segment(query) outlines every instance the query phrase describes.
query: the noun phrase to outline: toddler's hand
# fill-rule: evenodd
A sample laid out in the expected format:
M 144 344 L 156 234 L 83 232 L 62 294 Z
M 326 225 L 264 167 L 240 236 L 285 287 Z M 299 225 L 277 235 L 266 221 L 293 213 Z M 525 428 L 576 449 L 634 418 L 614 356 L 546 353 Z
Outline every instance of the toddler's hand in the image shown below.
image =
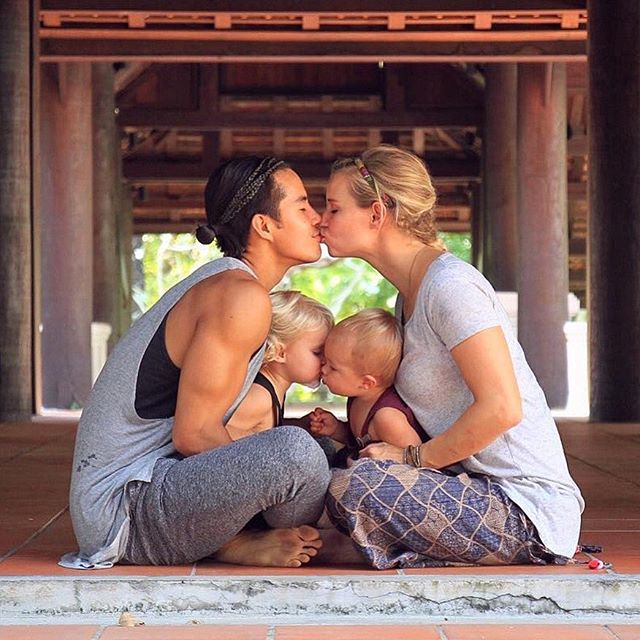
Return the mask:
M 333 414 L 321 408 L 317 408 L 312 412 L 310 414 L 310 419 L 309 424 L 311 433 L 318 436 L 333 436 L 336 432 L 338 430 L 339 422 Z

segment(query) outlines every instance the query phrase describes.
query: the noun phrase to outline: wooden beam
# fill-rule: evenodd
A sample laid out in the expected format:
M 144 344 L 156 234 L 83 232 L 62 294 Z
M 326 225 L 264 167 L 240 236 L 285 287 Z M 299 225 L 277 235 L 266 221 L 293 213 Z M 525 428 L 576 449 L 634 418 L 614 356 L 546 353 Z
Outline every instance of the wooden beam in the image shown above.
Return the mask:
M 100 41 L 109 40 L 123 41 L 224 42 L 237 42 L 253 43 L 261 40 L 282 43 L 296 43 L 309 44 L 345 42 L 352 43 L 412 43 L 511 42 L 525 42 L 586 41 L 586 30 L 564 30 L 550 29 L 533 31 L 529 30 L 474 30 L 466 31 L 453 29 L 438 31 L 434 30 L 414 31 L 397 30 L 383 31 L 368 30 L 356 31 L 352 30 L 298 31 L 256 29 L 238 30 L 214 30 L 166 29 L 140 30 L 129 28 L 45 28 L 40 29 L 41 38 L 48 40 Z
M 77 60 L 103 61 L 178 62 L 257 62 L 262 63 L 285 62 L 317 62 L 321 63 L 388 62 L 424 63 L 431 62 L 469 62 L 586 61 L 586 43 L 581 31 L 579 39 L 544 39 L 536 32 L 529 32 L 527 39 L 519 41 L 458 41 L 453 33 L 447 42 L 365 41 L 317 42 L 302 40 L 298 42 L 269 41 L 259 34 L 251 43 L 240 41 L 171 40 L 167 39 L 144 40 L 136 39 L 122 40 L 111 34 L 100 40 L 79 40 L 61 31 L 64 38 L 46 38 L 46 30 L 42 30 L 45 38 L 41 40 L 40 57 L 41 62 L 53 62 Z M 314 33 L 306 30 L 303 35 Z M 402 30 L 393 34 L 405 34 Z
M 204 113 L 195 111 L 134 108 L 121 110 L 117 120 L 120 127 L 129 127 L 209 131 L 238 130 L 270 130 L 279 128 L 301 130 L 342 129 L 362 129 L 410 130 L 421 127 L 437 127 L 476 126 L 481 124 L 483 117 L 483 109 L 474 107 L 433 108 L 416 111 L 397 112 L 327 113 L 323 112 L 305 113 L 284 112 L 280 113 L 269 112 L 247 113 L 218 112 Z
M 115 73 L 114 88 L 116 94 L 122 91 L 145 72 L 151 63 L 145 62 L 133 62 L 126 65 Z
M 203 182 L 206 178 L 206 172 L 200 162 L 180 162 L 137 160 L 124 160 L 123 165 L 123 173 L 125 178 L 131 181 L 146 182 Z M 474 158 L 455 159 L 426 154 L 425 161 L 434 178 L 447 178 L 476 180 L 479 175 L 479 160 Z M 319 160 L 291 159 L 290 161 L 294 169 L 307 179 L 320 178 L 328 178 L 330 163 L 325 160 Z
M 302 11 L 299 0 L 270 0 L 266 11 L 264 0 L 215 0 L 215 11 L 239 13 L 247 12 L 270 13 L 341 13 L 350 12 L 370 14 L 375 13 L 438 12 L 446 13 L 442 0 L 395 0 L 392 4 L 394 10 L 374 11 L 370 0 L 306 0 Z M 41 0 L 41 9 L 57 11 L 88 11 L 99 12 L 110 11 L 133 12 L 140 11 L 161 13 L 166 11 L 166 3 L 158 0 L 70 0 Z M 492 11 L 537 10 L 541 11 L 560 10 L 586 10 L 586 0 L 492 0 L 490 7 Z M 173 0 L 171 7 L 172 13 L 212 12 L 212 0 Z M 474 12 L 487 10 L 487 0 L 458 0 L 454 3 L 456 12 Z

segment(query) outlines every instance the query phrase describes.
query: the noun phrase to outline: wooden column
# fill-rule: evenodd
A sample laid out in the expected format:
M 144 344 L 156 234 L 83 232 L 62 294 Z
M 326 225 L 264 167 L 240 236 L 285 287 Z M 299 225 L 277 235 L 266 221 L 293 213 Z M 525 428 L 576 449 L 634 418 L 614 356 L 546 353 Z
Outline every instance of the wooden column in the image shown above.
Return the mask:
M 33 412 L 32 281 L 32 228 L 31 113 L 32 82 L 31 57 L 31 21 L 29 4 L 20 0 L 6 0 L 0 4 L 0 226 L 0 252 L 2 256 L 0 263 L 0 421 L 28 420 Z
M 484 225 L 483 225 L 485 213 L 484 209 L 483 190 L 483 185 L 477 182 L 472 182 L 469 186 L 471 205 L 471 225 L 472 263 L 478 270 L 483 271 L 484 257 L 483 241 Z
M 117 339 L 119 270 L 117 245 L 118 211 L 121 206 L 121 190 L 118 167 L 120 160 L 117 129 L 115 121 L 114 80 L 114 71 L 111 63 L 93 63 L 92 68 L 93 92 L 93 321 L 108 323 L 112 328 L 112 343 Z
M 589 16 L 589 83 L 590 91 L 589 132 L 589 230 L 588 234 L 589 278 L 588 292 L 590 367 L 590 417 L 596 421 L 640 421 L 640 88 L 640 6 L 636 0 L 590 0 L 588 4 Z
M 132 278 L 133 256 L 133 200 L 130 185 L 122 179 L 122 162 L 118 166 L 120 190 L 120 195 L 117 224 L 118 281 L 117 292 L 117 324 L 114 328 L 115 339 L 121 338 L 131 325 L 132 315 Z
M 513 63 L 489 64 L 486 69 L 485 112 L 483 143 L 483 182 L 484 204 L 483 247 L 483 272 L 496 290 L 517 291 L 518 277 L 517 206 L 517 65 Z
M 568 387 L 567 378 L 566 345 L 563 326 L 568 317 L 567 305 L 568 285 L 567 175 L 566 156 L 566 66 L 562 63 L 534 63 L 518 65 L 518 234 L 520 262 L 519 284 L 518 335 L 528 360 L 544 391 L 551 407 L 562 407 L 566 405 Z
M 92 80 L 90 63 L 43 64 L 41 77 L 41 166 L 42 236 L 42 346 L 43 402 L 45 407 L 65 408 L 84 404 L 89 393 L 91 382 L 91 350 L 90 339 L 92 315 L 92 208 L 93 196 L 92 111 Z

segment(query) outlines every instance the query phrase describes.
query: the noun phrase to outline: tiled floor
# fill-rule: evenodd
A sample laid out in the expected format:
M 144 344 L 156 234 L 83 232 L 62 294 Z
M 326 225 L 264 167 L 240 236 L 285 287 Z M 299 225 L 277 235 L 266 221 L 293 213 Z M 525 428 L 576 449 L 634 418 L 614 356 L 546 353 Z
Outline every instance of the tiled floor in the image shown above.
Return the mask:
M 0 576 L 50 576 L 73 575 L 77 572 L 58 567 L 57 560 L 63 552 L 75 548 L 67 506 L 68 481 L 75 430 L 74 422 L 47 421 L 25 424 L 0 423 Z M 615 425 L 565 421 L 560 427 L 572 474 L 584 493 L 587 504 L 584 516 L 581 542 L 603 545 L 604 550 L 598 557 L 613 564 L 612 568 L 605 571 L 621 574 L 640 574 L 640 480 L 637 470 L 640 459 L 640 424 Z M 325 638 L 351 640 L 374 637 L 378 640 L 399 639 L 479 640 L 512 639 L 596 640 L 601 639 L 640 640 L 640 620 L 638 626 L 561 625 L 513 626 L 496 625 L 388 626 L 375 627 L 337 626 L 227 626 L 187 625 L 167 627 L 145 626 L 135 628 L 87 626 L 26 627 L 0 626 L 0 640 L 57 638 L 62 640 L 197 639 L 240 639 L 266 638 L 281 640 Z M 201 561 L 194 565 L 165 568 L 117 566 L 107 571 L 109 575 L 168 576 L 268 574 L 325 575 L 371 571 L 361 567 L 333 567 L 309 566 L 298 569 L 250 569 Z M 582 563 L 566 567 L 524 567 L 412 570 L 411 573 L 469 574 L 524 573 L 540 574 L 593 573 Z
M 105 640 L 372 640 L 481 640 L 640 640 L 640 625 L 422 625 L 369 625 L 276 626 L 258 625 L 236 626 L 203 625 L 119 627 L 79 626 L 61 625 L 54 627 L 20 626 L 6 627 L 0 626 L 0 640 Z

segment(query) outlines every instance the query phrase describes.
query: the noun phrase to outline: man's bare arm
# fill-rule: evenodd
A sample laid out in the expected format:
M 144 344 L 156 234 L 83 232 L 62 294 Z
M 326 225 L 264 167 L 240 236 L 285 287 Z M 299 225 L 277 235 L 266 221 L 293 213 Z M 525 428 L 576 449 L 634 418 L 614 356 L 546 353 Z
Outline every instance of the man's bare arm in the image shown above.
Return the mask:
M 196 305 L 196 320 L 194 332 L 183 357 L 173 432 L 173 440 L 177 450 L 185 455 L 191 455 L 227 444 L 232 441 L 223 425 L 223 416 L 241 391 L 250 358 L 262 345 L 269 329 L 271 317 L 271 307 L 268 293 L 258 282 L 237 278 L 221 288 L 217 288 L 212 295 L 205 291 Z

